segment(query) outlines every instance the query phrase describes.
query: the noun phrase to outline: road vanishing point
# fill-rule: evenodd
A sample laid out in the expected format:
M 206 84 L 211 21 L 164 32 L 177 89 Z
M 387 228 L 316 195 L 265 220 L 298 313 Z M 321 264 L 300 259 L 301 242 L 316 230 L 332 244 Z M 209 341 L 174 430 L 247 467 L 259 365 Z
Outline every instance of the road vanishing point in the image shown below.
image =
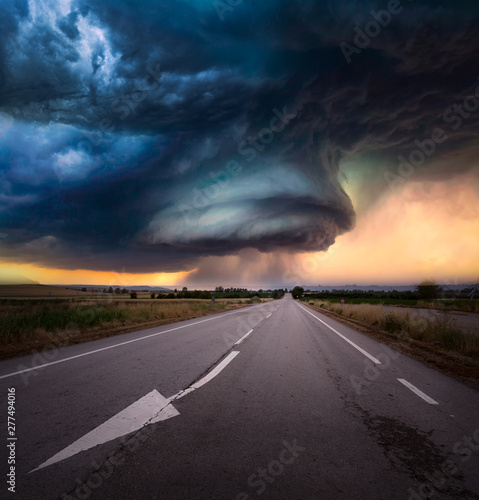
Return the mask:
M 241 309 L 2 361 L 0 365 L 0 387 L 6 401 L 9 389 L 15 388 L 15 441 L 4 440 L 2 498 L 29 499 L 96 499 L 100 500 L 143 499 L 289 499 L 298 500 L 463 498 L 479 499 L 479 396 L 478 391 L 298 302 L 288 294 L 283 299 Z M 8 492 L 9 452 L 14 441 L 15 494 Z M 7 428 L 7 403 L 0 414 L 5 437 Z

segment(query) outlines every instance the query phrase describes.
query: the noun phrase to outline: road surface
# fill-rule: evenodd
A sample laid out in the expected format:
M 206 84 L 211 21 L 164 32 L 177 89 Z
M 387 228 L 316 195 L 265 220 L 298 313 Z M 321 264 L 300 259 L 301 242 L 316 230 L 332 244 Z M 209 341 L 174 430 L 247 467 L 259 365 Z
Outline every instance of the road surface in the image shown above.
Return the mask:
M 0 362 L 0 385 L 3 401 L 1 416 L 4 446 L 2 461 L 2 498 L 31 499 L 299 499 L 362 499 L 479 498 L 479 398 L 478 392 L 336 321 L 295 302 L 288 294 L 284 299 L 236 311 L 178 323 Z M 15 426 L 7 436 L 7 397 L 9 389 Z M 8 458 L 15 460 L 13 475 L 9 472 Z M 15 494 L 8 491 L 14 478 Z

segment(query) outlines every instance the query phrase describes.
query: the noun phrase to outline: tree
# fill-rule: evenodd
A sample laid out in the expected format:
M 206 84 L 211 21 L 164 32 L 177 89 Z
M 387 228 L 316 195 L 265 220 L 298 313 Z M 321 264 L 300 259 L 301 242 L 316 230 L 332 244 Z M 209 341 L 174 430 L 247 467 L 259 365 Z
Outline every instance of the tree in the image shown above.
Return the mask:
M 151 298 L 154 299 L 155 299 L 155 293 L 151 293 Z
M 183 286 L 182 292 L 187 292 L 188 290 L 186 286 L 184 288 Z
M 440 287 L 433 281 L 424 281 L 417 286 L 417 291 L 422 299 L 427 300 L 432 300 L 436 299 L 440 291 Z
M 82 292 L 86 292 L 88 290 L 86 288 L 82 288 L 81 290 Z
M 113 292 L 113 288 L 110 286 L 108 290 L 109 291 L 107 292 L 112 294 Z
M 280 289 L 275 289 L 272 293 L 272 298 L 276 300 L 277 299 L 279 299 L 284 296 L 284 290 Z
M 130 294 L 130 298 L 133 299 L 137 299 L 137 292 L 135 291 L 131 291 Z
M 292 291 L 292 295 L 294 299 L 298 299 L 303 295 L 304 291 L 304 289 L 303 288 L 299 286 L 295 286 Z
M 115 294 L 121 294 L 121 289 L 117 287 L 115 290 Z

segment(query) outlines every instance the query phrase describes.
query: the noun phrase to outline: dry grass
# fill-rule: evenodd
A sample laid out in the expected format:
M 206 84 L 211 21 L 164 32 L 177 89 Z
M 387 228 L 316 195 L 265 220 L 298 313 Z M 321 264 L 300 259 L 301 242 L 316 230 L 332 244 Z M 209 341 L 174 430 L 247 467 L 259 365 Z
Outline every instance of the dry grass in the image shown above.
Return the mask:
M 38 299 L 36 300 L 0 300 L 0 341 L 3 356 L 25 351 L 25 346 L 37 349 L 56 343 L 63 345 L 84 341 L 147 326 L 153 326 L 206 315 L 212 313 L 211 301 L 207 300 L 190 299 L 138 300 L 86 300 L 70 299 L 50 300 Z M 215 302 L 215 312 L 245 307 L 245 301 L 230 299 Z
M 346 318 L 354 319 L 379 328 L 397 336 L 402 339 L 411 339 L 434 344 L 451 351 L 473 358 L 479 358 L 479 336 L 463 332 L 453 326 L 448 317 L 431 317 L 415 314 L 400 308 L 394 311 L 385 310 L 382 305 L 374 305 L 368 304 L 354 305 L 331 303 L 326 301 L 310 300 L 309 304 L 334 312 Z
M 90 292 L 83 292 L 79 290 L 71 289 L 60 287 L 45 285 L 0 285 L 0 298 L 37 298 L 60 297 L 87 297 L 93 294 Z

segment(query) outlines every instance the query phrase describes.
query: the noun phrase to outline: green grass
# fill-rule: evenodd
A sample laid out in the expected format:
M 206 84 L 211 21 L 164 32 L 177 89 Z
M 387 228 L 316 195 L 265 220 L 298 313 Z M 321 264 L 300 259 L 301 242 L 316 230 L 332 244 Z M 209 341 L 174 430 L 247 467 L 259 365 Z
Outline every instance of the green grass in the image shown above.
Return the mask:
M 2 318 L 0 325 L 0 344 L 16 343 L 25 340 L 40 340 L 45 337 L 45 333 L 68 332 L 73 335 L 92 330 L 98 330 L 157 320 L 175 320 L 203 314 L 211 310 L 211 304 L 210 300 L 179 299 L 155 301 L 123 300 L 98 301 L 46 300 L 37 299 L 33 300 L 16 300 L 0 300 L 0 314 Z M 227 308 L 235 301 L 217 301 L 214 310 L 219 311 Z

